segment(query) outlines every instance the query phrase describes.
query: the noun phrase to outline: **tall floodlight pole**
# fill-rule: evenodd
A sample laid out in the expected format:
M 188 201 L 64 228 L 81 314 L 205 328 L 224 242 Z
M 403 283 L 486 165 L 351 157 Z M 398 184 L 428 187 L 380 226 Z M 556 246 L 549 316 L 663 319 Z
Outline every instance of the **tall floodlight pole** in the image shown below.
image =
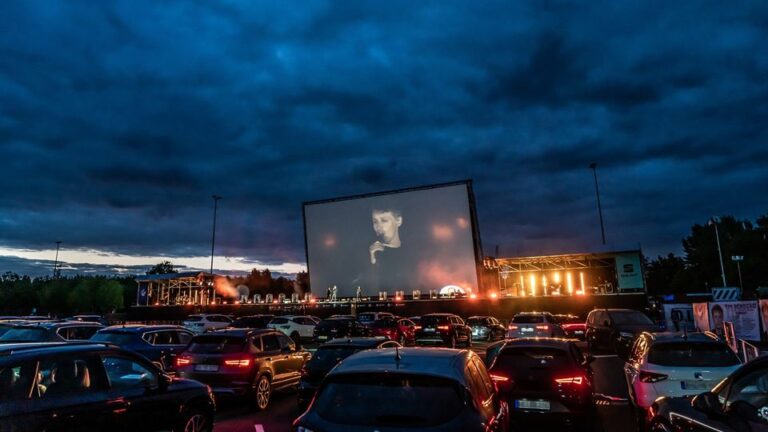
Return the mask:
M 723 287 L 727 287 L 726 276 L 725 276 L 723 260 L 722 252 L 720 243 L 719 234 L 717 226 L 717 221 L 714 217 L 710 219 L 709 224 L 714 226 L 716 240 L 718 251 L 719 260 L 721 269 L 721 274 L 723 285 Z
M 55 261 L 54 265 L 53 274 L 54 278 L 58 277 L 57 271 L 58 261 L 58 257 L 61 241 L 56 241 L 57 249 L 56 247 Z
M 599 214 L 600 226 L 601 230 L 602 244 L 605 245 L 606 243 L 605 235 L 603 218 L 602 214 L 600 197 L 598 183 L 596 171 L 597 164 L 594 162 L 589 165 L 589 166 L 593 171 L 597 201 L 598 212 Z
M 740 263 L 744 258 L 744 256 L 732 256 L 732 261 L 736 262 L 737 266 L 739 281 L 739 286 L 743 293 L 743 282 L 740 267 Z
M 218 201 L 223 198 L 217 195 L 213 195 L 212 197 L 214 201 L 213 225 L 212 234 L 211 262 L 210 271 L 211 278 L 213 278 L 213 263 L 214 257 L 215 239 L 216 227 L 217 205 Z M 216 293 L 214 288 L 212 296 L 213 301 L 215 302 Z

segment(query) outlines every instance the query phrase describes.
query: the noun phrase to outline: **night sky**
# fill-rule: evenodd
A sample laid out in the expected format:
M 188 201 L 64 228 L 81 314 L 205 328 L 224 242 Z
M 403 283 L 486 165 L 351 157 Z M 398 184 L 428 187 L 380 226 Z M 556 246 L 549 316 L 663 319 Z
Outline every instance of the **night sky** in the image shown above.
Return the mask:
M 210 264 L 213 194 L 221 195 L 217 223 L 215 268 L 220 271 L 267 267 L 290 274 L 306 266 L 301 202 L 472 178 L 485 254 L 508 256 L 595 251 L 601 248 L 591 161 L 597 162 L 608 248 L 642 247 L 647 256 L 677 252 L 691 225 L 725 213 L 752 220 L 768 211 L 768 7 L 764 0 L 749 2 L 571 2 L 549 1 L 418 2 L 96 1 L 0 1 L 0 270 L 36 276 L 51 274 L 57 239 L 64 273 L 142 273 L 162 259 L 202 270 Z

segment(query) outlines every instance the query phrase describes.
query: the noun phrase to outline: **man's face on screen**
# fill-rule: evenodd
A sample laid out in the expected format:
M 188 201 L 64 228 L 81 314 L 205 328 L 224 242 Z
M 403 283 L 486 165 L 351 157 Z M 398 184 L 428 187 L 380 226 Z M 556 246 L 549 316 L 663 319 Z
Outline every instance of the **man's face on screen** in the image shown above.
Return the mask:
M 372 213 L 373 228 L 377 236 L 385 243 L 391 243 L 397 236 L 398 230 L 402 223 L 402 216 L 395 216 L 391 211 L 378 211 L 374 210 Z

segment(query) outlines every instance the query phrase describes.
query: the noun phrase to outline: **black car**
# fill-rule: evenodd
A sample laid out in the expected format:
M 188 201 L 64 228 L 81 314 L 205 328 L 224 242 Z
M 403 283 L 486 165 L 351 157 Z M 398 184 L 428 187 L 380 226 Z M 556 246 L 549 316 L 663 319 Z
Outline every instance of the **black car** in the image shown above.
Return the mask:
M 16 325 L 6 331 L 0 338 L 0 344 L 9 343 L 32 342 L 56 342 L 79 341 L 87 341 L 99 330 L 105 327 L 99 323 L 80 321 L 41 321 L 32 323 L 28 322 Z
M 256 315 L 244 316 L 236 318 L 227 328 L 245 328 L 262 329 L 267 328 L 267 324 L 275 317 L 275 315 L 267 314 Z
M 489 372 L 500 394 L 508 403 L 512 418 L 526 418 L 526 420 L 555 420 L 588 427 L 593 417 L 592 376 L 589 364 L 592 359 L 585 359 L 573 340 L 554 338 L 523 338 L 508 340 L 501 345 L 492 361 Z
M 271 329 L 239 329 L 226 330 L 195 336 L 185 351 L 176 358 L 176 370 L 180 376 L 197 380 L 207 384 L 212 387 L 215 393 L 253 396 L 256 409 L 266 409 L 273 391 L 298 386 L 301 370 L 311 353 L 297 349 L 295 343 L 281 332 Z
M 506 332 L 505 326 L 497 319 L 491 316 L 474 316 L 467 318 L 466 323 L 471 329 L 471 336 L 473 340 L 483 340 L 492 341 L 504 339 Z
M 213 429 L 215 405 L 210 388 L 198 382 L 170 377 L 142 356 L 109 344 L 87 343 L 30 343 L 0 345 L 0 430 L 20 432 L 29 431 L 151 431 L 160 430 L 208 432 Z
M 336 339 L 319 346 L 311 358 L 301 370 L 301 377 L 298 394 L 298 403 L 300 408 L 304 409 L 308 406 L 321 382 L 331 369 L 344 359 L 357 352 L 368 349 L 401 347 L 400 343 L 381 337 L 356 337 L 345 339 Z
M 98 342 L 109 342 L 128 350 L 133 351 L 161 364 L 166 372 L 173 369 L 175 357 L 186 349 L 194 334 L 184 327 L 171 325 L 126 325 L 108 327 L 98 331 L 90 340 Z
M 625 357 L 637 336 L 646 331 L 651 333 L 663 330 L 642 312 L 630 309 L 595 309 L 589 313 L 586 325 L 586 339 L 590 351 L 606 349 Z
M 318 323 L 314 330 L 314 340 L 321 343 L 337 338 L 354 337 L 365 337 L 371 335 L 371 329 L 358 322 L 354 317 L 342 316 L 335 316 L 325 319 Z
M 668 397 L 659 398 L 652 405 L 650 411 L 651 420 L 649 430 L 655 432 L 674 432 L 721 431 L 725 432 L 746 431 L 768 431 L 768 357 L 760 357 L 742 366 L 708 392 L 691 397 L 672 398 Z
M 421 316 L 420 325 L 416 329 L 416 345 L 443 345 L 451 348 L 455 348 L 461 343 L 466 347 L 470 347 L 472 343 L 472 331 L 459 316 L 445 313 L 434 313 Z

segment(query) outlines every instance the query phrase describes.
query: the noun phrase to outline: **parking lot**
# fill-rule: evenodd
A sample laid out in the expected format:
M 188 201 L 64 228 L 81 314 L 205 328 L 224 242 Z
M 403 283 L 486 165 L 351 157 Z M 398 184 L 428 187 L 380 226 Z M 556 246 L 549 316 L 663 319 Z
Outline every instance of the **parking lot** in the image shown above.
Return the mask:
M 276 393 L 268 409 L 263 412 L 255 412 L 247 401 L 230 398 L 222 398 L 219 402 L 215 431 L 220 432 L 250 431 L 263 432 L 277 432 L 290 431 L 291 422 L 301 414 L 296 402 L 296 395 L 292 393 Z M 633 413 L 627 401 L 627 391 L 622 369 L 623 362 L 614 355 L 597 355 L 593 364 L 597 411 L 595 431 L 630 431 L 633 426 Z M 471 349 L 484 358 L 488 342 L 475 342 Z

